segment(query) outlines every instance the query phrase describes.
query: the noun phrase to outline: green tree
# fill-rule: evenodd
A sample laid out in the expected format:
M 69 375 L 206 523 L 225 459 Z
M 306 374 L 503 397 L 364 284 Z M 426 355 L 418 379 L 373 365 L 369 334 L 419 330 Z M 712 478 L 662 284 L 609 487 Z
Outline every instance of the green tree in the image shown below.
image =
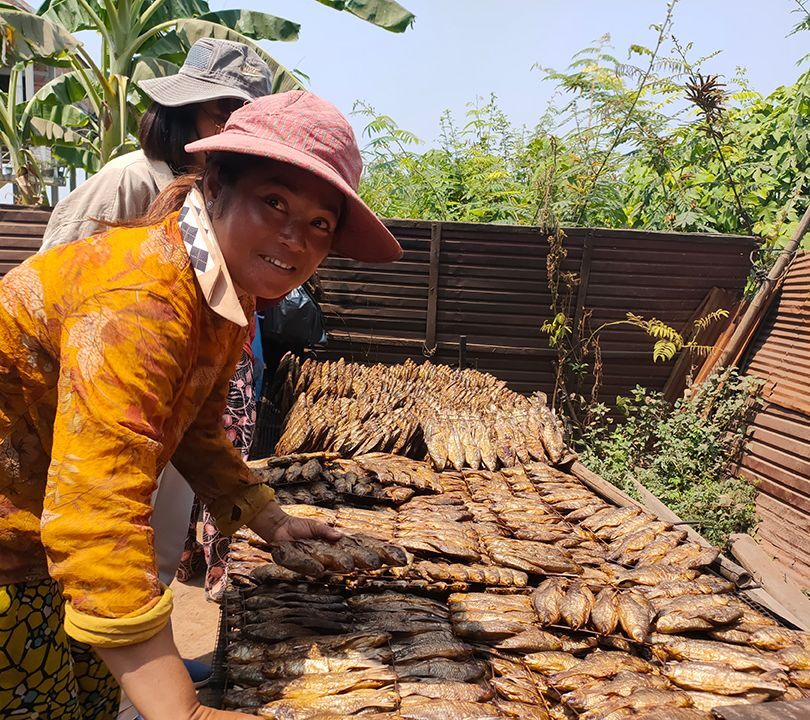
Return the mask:
M 633 63 L 618 60 L 605 39 L 577 54 L 566 71 L 545 70 L 545 75 L 558 83 L 558 94 L 533 128 L 514 127 L 500 110 L 495 98 L 472 105 L 463 124 L 444 113 L 437 147 L 420 153 L 417 139 L 386 116 L 360 104 L 356 111 L 369 116 L 363 196 L 378 213 L 388 216 L 445 220 L 574 226 L 626 227 L 664 230 L 758 234 L 771 246 L 781 244 L 791 234 L 810 198 L 810 71 L 765 97 L 750 90 L 742 76 L 734 79 L 734 91 L 728 91 L 716 78 L 697 76 L 706 57 L 689 63 L 686 46 L 671 56 L 653 57 L 653 51 L 635 45 L 628 52 Z M 715 107 L 709 120 L 697 102 L 712 88 Z
M 238 41 L 250 45 L 274 71 L 274 92 L 302 87 L 298 77 L 279 63 L 256 43 L 261 40 L 295 41 L 301 26 L 293 22 L 262 12 L 243 10 L 212 11 L 205 0 L 45 0 L 35 16 L 13 9 L 0 9 L 0 27 L 6 36 L 27 37 L 34 46 L 46 46 L 50 38 L 62 41 L 47 58 L 68 70 L 39 91 L 26 110 L 26 118 L 46 119 L 74 132 L 75 145 L 65 143 L 56 147 L 55 152 L 70 164 L 92 172 L 112 158 L 133 149 L 137 121 L 147 101 L 138 90 L 135 81 L 176 71 L 191 44 L 201 37 L 213 37 Z M 327 6 L 349 13 L 392 32 L 402 32 L 410 26 L 415 16 L 393 0 L 318 0 Z M 79 31 L 97 32 L 101 40 L 101 59 L 96 63 L 77 40 L 67 43 L 66 38 Z M 27 60 L 40 59 L 36 53 Z

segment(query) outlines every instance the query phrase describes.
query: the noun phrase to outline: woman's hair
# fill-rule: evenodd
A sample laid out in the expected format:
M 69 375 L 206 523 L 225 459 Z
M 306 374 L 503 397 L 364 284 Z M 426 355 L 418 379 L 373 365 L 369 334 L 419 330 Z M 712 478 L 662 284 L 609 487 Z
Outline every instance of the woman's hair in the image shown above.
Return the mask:
M 133 219 L 125 219 L 120 221 L 96 220 L 109 227 L 125 227 L 130 228 L 145 227 L 161 223 L 167 216 L 181 208 L 189 192 L 206 174 L 215 173 L 226 194 L 237 181 L 240 175 L 263 162 L 267 162 L 266 158 L 252 155 L 224 152 L 214 152 L 209 155 L 203 172 L 180 175 L 168 184 L 154 199 L 144 215 Z
M 168 164 L 174 174 L 179 175 L 193 171 L 197 168 L 194 158 L 185 151 L 185 145 L 197 139 L 196 118 L 196 108 L 194 104 L 176 107 L 169 107 L 153 102 L 141 118 L 139 129 L 139 140 L 146 157 L 154 161 L 162 161 Z

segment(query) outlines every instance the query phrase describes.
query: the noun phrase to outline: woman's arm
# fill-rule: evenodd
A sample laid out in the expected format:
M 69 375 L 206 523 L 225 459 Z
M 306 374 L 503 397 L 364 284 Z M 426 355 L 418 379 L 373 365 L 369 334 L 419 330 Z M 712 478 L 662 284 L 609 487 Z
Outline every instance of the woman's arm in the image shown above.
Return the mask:
M 200 705 L 192 683 L 174 644 L 170 626 L 167 626 L 156 635 L 144 642 L 123 647 L 111 648 L 96 647 L 95 650 L 118 681 L 127 696 L 146 720 L 255 720 L 255 716 L 217 710 Z

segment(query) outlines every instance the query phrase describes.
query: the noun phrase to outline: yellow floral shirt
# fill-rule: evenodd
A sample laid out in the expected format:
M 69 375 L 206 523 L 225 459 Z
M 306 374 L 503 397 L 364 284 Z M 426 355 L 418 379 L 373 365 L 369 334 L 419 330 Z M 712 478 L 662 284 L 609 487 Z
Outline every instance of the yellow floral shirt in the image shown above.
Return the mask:
M 169 458 L 212 511 L 225 534 L 250 520 L 272 497 L 272 491 L 260 485 L 226 438 L 221 422 L 229 380 L 241 351 L 246 330 L 237 319 L 228 319 L 215 310 L 193 267 L 175 213 L 157 227 L 115 230 L 32 257 L 0 280 L 0 585 L 52 577 L 61 583 L 66 599 L 66 629 L 74 638 L 99 645 L 123 645 L 144 640 L 164 627 L 171 611 L 171 593 L 159 583 L 149 520 L 157 477 Z M 238 310 L 250 315 L 253 299 L 242 298 Z

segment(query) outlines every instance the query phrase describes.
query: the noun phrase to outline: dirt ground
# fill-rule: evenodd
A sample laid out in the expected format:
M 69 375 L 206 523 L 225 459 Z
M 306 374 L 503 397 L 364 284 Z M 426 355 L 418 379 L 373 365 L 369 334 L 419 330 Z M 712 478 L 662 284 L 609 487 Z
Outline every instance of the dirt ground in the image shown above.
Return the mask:
M 219 617 L 219 605 L 206 601 L 203 588 L 203 577 L 188 583 L 173 582 L 171 588 L 174 594 L 174 607 L 172 615 L 172 625 L 175 642 L 183 659 L 192 659 L 211 664 L 215 647 Z M 119 713 L 118 720 L 133 720 L 138 715 L 129 701 L 124 697 Z M 200 691 L 201 702 L 208 704 L 205 689 Z
M 203 588 L 203 577 L 187 583 L 172 582 L 171 588 L 174 594 L 174 608 L 172 616 L 172 625 L 175 642 L 183 658 L 197 660 L 210 664 L 216 641 L 216 636 L 219 619 L 219 605 L 206 601 Z

